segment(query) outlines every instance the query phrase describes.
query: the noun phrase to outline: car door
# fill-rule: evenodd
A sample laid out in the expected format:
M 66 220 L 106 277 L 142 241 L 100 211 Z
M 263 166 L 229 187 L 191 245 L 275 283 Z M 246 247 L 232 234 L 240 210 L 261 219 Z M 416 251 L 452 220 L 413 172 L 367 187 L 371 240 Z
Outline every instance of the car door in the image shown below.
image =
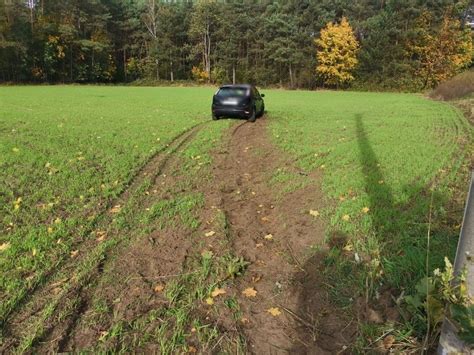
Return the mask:
M 262 111 L 263 101 L 263 100 L 258 91 L 254 86 L 252 89 L 252 95 L 253 95 L 256 108 L 257 113 Z

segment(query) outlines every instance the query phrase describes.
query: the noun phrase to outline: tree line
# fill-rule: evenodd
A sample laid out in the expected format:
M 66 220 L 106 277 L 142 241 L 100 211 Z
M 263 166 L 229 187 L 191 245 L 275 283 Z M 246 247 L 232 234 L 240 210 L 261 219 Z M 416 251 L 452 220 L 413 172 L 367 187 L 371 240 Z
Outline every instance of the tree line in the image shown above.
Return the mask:
M 325 86 L 354 86 L 358 87 L 415 90 L 433 86 L 471 65 L 473 57 L 472 32 L 466 23 L 473 0 L 358 0 L 216 1 L 102 0 L 0 0 L 0 81 L 11 82 L 119 83 L 136 81 L 193 80 L 204 82 L 252 82 L 262 86 L 273 85 L 306 88 Z

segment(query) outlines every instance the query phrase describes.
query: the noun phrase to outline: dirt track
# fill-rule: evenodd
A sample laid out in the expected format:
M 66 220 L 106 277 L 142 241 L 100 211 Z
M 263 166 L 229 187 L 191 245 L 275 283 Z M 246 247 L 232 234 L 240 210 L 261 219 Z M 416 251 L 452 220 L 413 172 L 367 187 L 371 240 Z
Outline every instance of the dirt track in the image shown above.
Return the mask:
M 220 208 L 224 210 L 230 226 L 235 253 L 243 256 L 252 263 L 246 273 L 236 284 L 240 291 L 253 284 L 258 292 L 258 299 L 254 301 L 240 295 L 239 302 L 250 320 L 245 332 L 249 345 L 249 350 L 257 354 L 280 353 L 332 353 L 342 350 L 350 341 L 352 328 L 341 329 L 348 323 L 336 315 L 329 306 L 328 299 L 319 282 L 320 255 L 311 255 L 310 247 L 323 245 L 324 227 L 320 219 L 310 215 L 309 210 L 320 210 L 323 206 L 317 175 L 310 175 L 311 185 L 278 198 L 276 191 L 267 184 L 276 168 L 285 168 L 300 173 L 269 140 L 266 119 L 260 119 L 255 124 L 243 123 L 236 126 L 228 136 L 228 150 L 218 156 L 215 171 L 216 181 L 221 184 Z M 273 317 L 266 311 L 272 307 L 277 307 L 283 312 L 281 316 Z M 272 239 L 265 239 L 271 233 Z
M 215 321 L 222 332 L 235 332 L 245 339 L 247 351 L 257 354 L 314 353 L 335 353 L 343 350 L 353 339 L 354 325 L 340 313 L 335 312 L 321 283 L 320 274 L 321 255 L 324 251 L 324 226 L 322 220 L 309 214 L 309 210 L 319 210 L 324 207 L 318 177 L 315 173 L 304 177 L 309 184 L 292 192 L 279 194 L 269 181 L 276 169 L 281 168 L 300 174 L 293 162 L 271 144 L 267 128 L 268 118 L 262 118 L 253 124 L 237 120 L 224 138 L 224 145 L 215 150 L 212 171 L 213 179 L 204 184 L 182 183 L 185 178 L 179 174 L 179 154 L 203 126 L 199 126 L 177 138 L 166 151 L 156 155 L 137 175 L 127 190 L 105 210 L 96 230 L 104 230 L 107 238 L 113 235 L 117 242 L 105 253 L 106 257 L 97 259 L 89 274 L 77 278 L 77 266 L 98 248 L 96 238 L 77 242 L 78 257 L 60 264 L 58 270 L 49 274 L 44 285 L 39 287 L 26 299 L 19 311 L 13 313 L 7 323 L 4 342 L 0 351 L 8 351 L 18 347 L 20 339 L 31 336 L 30 326 L 42 321 L 42 312 L 47 302 L 54 300 L 52 315 L 46 318 L 41 332 L 33 335 L 32 343 L 35 351 L 75 351 L 95 348 L 104 336 L 105 330 L 118 321 L 131 322 L 141 315 L 168 305 L 165 297 L 152 291 L 159 279 L 164 282 L 188 271 L 188 261 L 196 252 L 196 236 L 206 232 L 217 211 L 222 212 L 226 220 L 228 244 L 220 244 L 210 237 L 209 244 L 216 253 L 228 252 L 242 257 L 250 263 L 244 274 L 226 285 L 228 294 L 237 298 L 243 317 L 238 321 L 223 312 Z M 112 211 L 115 205 L 143 208 L 178 193 L 200 191 L 205 197 L 205 202 L 199 213 L 199 219 L 203 222 L 197 233 L 191 233 L 184 227 L 173 225 L 143 234 L 140 223 L 129 221 L 129 229 L 117 231 L 112 222 L 114 218 Z M 98 316 L 94 299 L 102 299 L 112 307 L 107 312 Z M 145 178 L 152 182 L 147 190 L 153 193 L 136 198 L 133 192 L 139 190 Z M 242 290 L 253 286 L 258 296 L 250 298 L 242 295 Z M 112 338 L 102 346 L 110 350 L 119 348 Z M 281 314 L 274 317 L 267 311 L 272 307 L 280 309 Z M 157 344 L 135 349 L 160 351 Z M 319 253 L 311 252 L 311 247 L 319 247 Z M 203 352 L 211 350 L 197 349 Z

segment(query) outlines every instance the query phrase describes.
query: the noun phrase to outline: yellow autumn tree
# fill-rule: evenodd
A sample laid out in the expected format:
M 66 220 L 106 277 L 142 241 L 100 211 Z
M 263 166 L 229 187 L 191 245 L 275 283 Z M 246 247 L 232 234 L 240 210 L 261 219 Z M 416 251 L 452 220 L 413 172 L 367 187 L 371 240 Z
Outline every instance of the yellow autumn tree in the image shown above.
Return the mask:
M 441 82 L 446 80 L 457 74 L 460 70 L 466 67 L 471 63 L 473 54 L 473 47 L 471 31 L 467 29 L 463 29 L 459 20 L 454 18 L 447 12 L 444 16 L 440 28 L 436 31 L 431 30 L 432 15 L 428 12 L 423 12 L 418 20 L 418 33 L 414 40 L 410 43 L 409 48 L 417 59 L 417 66 L 414 74 L 420 79 L 424 88 L 434 86 Z
M 359 44 L 354 34 L 354 32 L 347 19 L 343 17 L 340 23 L 328 23 L 326 27 L 321 30 L 320 38 L 315 40 L 317 48 L 317 60 L 318 64 L 316 68 L 316 72 L 323 80 L 325 84 L 337 87 L 348 84 L 355 79 L 352 74 L 358 63 L 357 56 L 359 48 Z

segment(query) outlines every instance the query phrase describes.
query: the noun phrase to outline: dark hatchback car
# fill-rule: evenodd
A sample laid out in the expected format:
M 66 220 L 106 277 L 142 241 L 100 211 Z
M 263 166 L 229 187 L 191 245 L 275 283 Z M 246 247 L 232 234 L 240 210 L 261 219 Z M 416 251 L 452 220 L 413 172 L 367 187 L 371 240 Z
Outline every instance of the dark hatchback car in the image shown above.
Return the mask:
M 212 118 L 216 120 L 222 117 L 247 118 L 251 122 L 255 121 L 257 117 L 261 117 L 264 113 L 265 108 L 263 99 L 264 95 L 259 93 L 255 86 L 247 84 L 242 84 L 240 85 L 223 85 L 214 95 L 212 105 Z

